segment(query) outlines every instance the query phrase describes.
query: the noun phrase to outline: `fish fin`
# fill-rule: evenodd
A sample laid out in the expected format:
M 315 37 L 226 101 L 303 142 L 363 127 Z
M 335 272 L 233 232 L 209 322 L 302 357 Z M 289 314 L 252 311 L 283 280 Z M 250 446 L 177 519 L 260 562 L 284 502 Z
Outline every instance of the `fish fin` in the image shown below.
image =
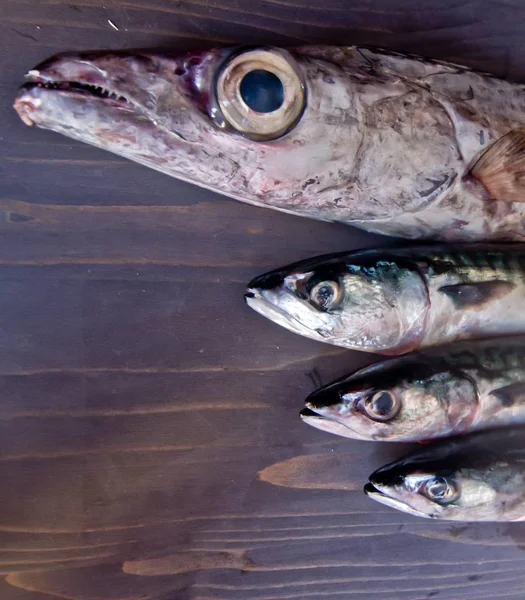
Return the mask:
M 525 202 L 525 126 L 512 131 L 495 141 L 481 156 L 470 169 L 470 175 L 481 183 L 493 199 L 508 202 Z
M 446 407 L 447 418 L 450 426 L 450 433 L 455 434 L 468 432 L 477 418 L 480 408 L 479 395 L 477 387 L 474 381 L 464 373 L 460 371 L 452 371 L 449 373 L 455 377 L 455 383 L 453 387 L 446 395 L 443 399 L 443 403 Z
M 495 396 L 501 403 L 505 407 L 509 407 L 516 403 L 525 401 L 525 382 L 516 382 L 500 388 L 496 389 L 491 392 L 491 395 Z
M 465 405 L 462 404 L 462 398 L 458 398 L 449 408 L 447 415 L 451 428 L 451 433 L 456 434 L 468 432 L 479 414 L 479 403 L 477 401 L 470 402 Z
M 457 309 L 466 308 L 480 307 L 487 302 L 498 299 L 511 292 L 514 288 L 515 284 L 511 282 L 500 280 L 473 283 L 463 283 L 452 285 L 440 286 L 439 291 L 449 297 Z

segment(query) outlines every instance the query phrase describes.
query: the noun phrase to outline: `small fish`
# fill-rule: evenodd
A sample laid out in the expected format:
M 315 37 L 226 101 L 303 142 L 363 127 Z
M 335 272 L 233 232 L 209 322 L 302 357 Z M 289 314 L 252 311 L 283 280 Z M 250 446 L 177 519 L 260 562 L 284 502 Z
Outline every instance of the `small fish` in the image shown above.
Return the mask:
M 259 313 L 291 331 L 310 338 L 351 349 L 390 355 L 400 355 L 423 347 L 470 339 L 525 333 L 525 245 L 472 245 L 413 247 L 367 250 L 326 255 L 312 258 L 270 272 L 251 280 L 245 295 L 248 305 Z
M 364 490 L 367 495 L 383 504 L 415 516 L 456 521 L 525 521 L 525 431 L 522 427 L 509 430 L 484 432 L 437 442 L 376 470 L 371 476 Z
M 13 105 L 24 123 L 51 130 L 107 150 L 177 178 L 202 186 L 245 202 L 311 218 L 351 224 L 373 232 L 409 238 L 455 241 L 496 240 L 525 240 L 525 87 L 459 66 L 386 51 L 355 47 L 305 46 L 287 50 L 252 46 L 189 52 L 176 56 L 145 52 L 70 53 L 53 57 L 31 70 Z
M 517 336 L 507 338 L 461 343 L 427 350 L 375 364 L 324 387 L 311 394 L 306 401 L 307 408 L 300 414 L 303 420 L 316 428 L 349 438 L 384 441 L 419 441 L 478 430 L 509 425 L 525 424 L 525 337 Z

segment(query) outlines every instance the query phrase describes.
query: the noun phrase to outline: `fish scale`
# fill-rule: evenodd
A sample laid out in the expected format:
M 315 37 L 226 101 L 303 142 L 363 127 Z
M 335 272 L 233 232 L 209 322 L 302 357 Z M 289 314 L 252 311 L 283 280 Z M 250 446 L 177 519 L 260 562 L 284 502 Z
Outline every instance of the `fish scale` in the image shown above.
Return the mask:
M 444 358 L 451 366 L 464 368 L 479 369 L 492 372 L 509 370 L 515 368 L 525 368 L 525 359 L 524 344 L 521 340 L 515 341 L 511 338 L 506 340 L 505 344 L 494 342 L 485 343 L 470 347 L 465 345 L 462 349 L 456 349 L 453 345 L 448 356 Z
M 446 273 L 466 283 L 471 282 L 481 282 L 495 280 L 517 281 L 521 282 L 525 281 L 525 252 L 517 247 L 511 252 L 504 250 L 499 252 L 475 253 L 461 252 L 451 253 L 442 257 L 434 255 L 430 260 L 433 270 L 438 277 Z M 442 265 L 447 264 L 447 269 Z
M 495 272 L 513 275 L 518 274 L 525 275 L 525 268 L 522 268 L 519 259 L 523 260 L 525 267 L 525 251 L 517 249 L 512 253 L 504 252 L 470 252 L 462 251 L 441 255 L 435 255 L 430 259 L 441 265 L 450 265 L 450 270 L 457 270 L 458 273 L 476 273 Z M 519 265 L 518 269 L 511 264 L 515 261 Z

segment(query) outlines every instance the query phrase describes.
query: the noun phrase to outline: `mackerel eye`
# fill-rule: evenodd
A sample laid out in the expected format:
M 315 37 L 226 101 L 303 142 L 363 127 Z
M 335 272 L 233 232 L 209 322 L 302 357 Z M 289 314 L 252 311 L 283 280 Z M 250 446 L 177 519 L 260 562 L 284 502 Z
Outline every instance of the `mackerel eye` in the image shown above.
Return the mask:
M 247 137 L 257 140 L 270 140 L 281 136 L 295 124 L 301 115 L 305 102 L 305 88 L 297 66 L 291 56 L 285 51 L 257 49 L 244 52 L 235 56 L 224 65 L 218 76 L 216 86 L 217 101 L 225 119 L 233 128 Z
M 454 502 L 458 500 L 460 496 L 460 492 L 454 483 L 445 477 L 437 476 L 426 481 L 421 491 L 430 500 L 444 506 Z
M 364 404 L 364 411 L 370 418 L 376 421 L 388 421 L 394 418 L 398 413 L 401 407 L 401 402 L 395 394 L 389 391 L 381 391 L 374 394 L 367 399 Z
M 314 305 L 322 310 L 327 311 L 336 307 L 340 304 L 343 294 L 341 287 L 336 281 L 324 281 L 316 284 L 310 291 L 309 296 L 311 301 Z

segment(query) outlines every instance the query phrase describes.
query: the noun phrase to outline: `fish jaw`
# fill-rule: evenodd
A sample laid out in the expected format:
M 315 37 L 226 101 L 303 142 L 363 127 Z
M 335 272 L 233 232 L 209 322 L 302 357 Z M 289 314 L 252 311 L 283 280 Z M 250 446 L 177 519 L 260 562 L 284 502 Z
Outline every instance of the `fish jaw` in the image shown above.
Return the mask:
M 161 128 L 144 114 L 128 103 L 118 99 L 93 96 L 89 93 L 73 90 L 48 88 L 30 83 L 21 90 L 15 102 L 15 107 L 22 120 L 27 124 L 55 131 L 77 140 L 112 152 L 146 166 L 192 183 L 198 183 L 198 176 L 195 171 L 202 153 L 202 149 L 185 141 L 179 134 Z M 226 161 L 219 158 L 217 164 L 218 169 L 228 178 L 233 167 Z M 213 181 L 211 177 L 206 187 L 214 189 Z M 170 160 L 170 156 L 176 156 L 176 165 Z M 61 120 L 56 115 L 64 115 Z
M 26 76 L 28 82 L 21 87 L 15 99 L 14 107 L 23 122 L 30 126 L 35 125 L 49 129 L 68 128 L 64 120 L 68 120 L 69 112 L 80 111 L 78 116 L 83 119 L 95 104 L 101 103 L 112 118 L 116 118 L 111 109 L 121 109 L 129 114 L 135 112 L 135 107 L 113 88 L 110 91 L 110 83 L 103 70 L 90 63 L 79 60 L 73 56 L 68 55 L 44 63 L 29 71 Z M 63 103 L 55 102 L 59 97 Z M 76 118 L 71 118 L 73 125 Z
M 330 384 L 319 389 L 311 393 L 306 399 L 305 404 L 307 413 L 313 415 L 323 424 L 325 431 L 348 438 L 369 441 L 375 440 L 372 430 L 370 429 L 368 434 L 365 427 L 364 432 L 357 431 L 351 424 L 357 421 L 351 417 L 357 414 L 357 407 L 361 394 L 355 394 L 352 400 L 341 398 L 337 391 L 337 384 Z M 317 426 L 312 416 L 308 422 L 310 425 Z
M 266 290 L 250 287 L 245 294 L 245 300 L 248 306 L 263 316 L 277 324 L 292 332 L 318 341 L 329 342 L 318 330 L 320 328 L 319 315 L 314 311 L 312 311 L 311 327 L 306 325 L 292 314 L 298 307 L 296 299 L 291 297 L 291 293 L 285 290 Z M 304 309 L 304 313 L 308 314 L 309 308 L 305 303 L 301 303 Z M 286 310 L 287 305 L 291 307 L 292 311 Z
M 364 441 L 369 441 L 372 439 L 366 436 L 361 436 L 359 433 L 352 430 L 344 424 L 325 416 L 319 414 L 307 407 L 300 412 L 301 421 L 319 430 L 339 436 L 351 439 L 356 439 Z
M 160 95 L 160 90 L 155 94 L 144 89 L 148 84 L 153 84 L 152 78 L 148 76 L 148 71 L 152 71 L 153 59 L 144 55 L 139 61 L 135 57 L 122 54 L 107 55 L 92 53 L 80 54 L 66 53 L 47 60 L 28 72 L 26 76 L 27 84 L 21 87 L 15 100 L 14 107 L 25 122 L 54 130 L 64 125 L 64 121 L 81 136 L 93 124 L 82 122 L 92 107 L 99 107 L 101 125 L 116 131 L 119 123 L 113 123 L 114 113 L 107 111 L 107 107 L 113 107 L 116 103 L 130 114 L 134 113 L 154 122 L 154 106 Z M 173 95 L 175 104 L 181 104 L 182 94 L 178 92 Z M 78 115 L 72 114 L 74 110 L 79 111 Z M 57 99 L 65 99 L 61 104 Z
M 300 411 L 300 417 L 303 422 L 319 430 L 336 435 L 353 439 L 358 437 L 344 425 L 328 418 L 322 416 L 307 408 Z
M 422 511 L 420 511 L 412 507 L 405 502 L 388 495 L 387 491 L 384 491 L 370 482 L 364 486 L 364 492 L 367 496 L 380 503 L 389 507 L 414 516 L 426 518 L 434 518 L 433 516 Z

